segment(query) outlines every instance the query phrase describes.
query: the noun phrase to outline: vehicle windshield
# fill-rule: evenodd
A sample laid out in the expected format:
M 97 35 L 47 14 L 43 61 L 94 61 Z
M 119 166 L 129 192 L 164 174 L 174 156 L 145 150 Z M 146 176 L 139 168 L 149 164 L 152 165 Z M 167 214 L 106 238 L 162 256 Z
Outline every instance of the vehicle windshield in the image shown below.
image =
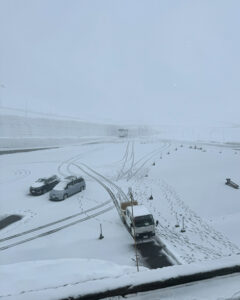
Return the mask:
M 59 190 L 60 191 L 65 189 L 68 183 L 67 181 L 62 181 L 58 183 L 54 188 L 54 190 Z
M 141 227 L 145 226 L 154 225 L 154 221 L 152 215 L 145 215 L 147 216 L 143 216 L 135 217 L 134 219 L 136 228 L 137 227 Z
M 44 182 L 45 180 L 45 178 L 40 178 L 35 182 Z

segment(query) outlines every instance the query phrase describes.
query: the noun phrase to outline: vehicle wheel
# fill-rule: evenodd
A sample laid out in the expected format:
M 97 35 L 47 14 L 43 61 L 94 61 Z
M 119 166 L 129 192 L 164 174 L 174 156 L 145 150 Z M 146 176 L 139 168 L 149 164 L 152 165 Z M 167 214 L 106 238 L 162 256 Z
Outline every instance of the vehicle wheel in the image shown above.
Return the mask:
M 64 194 L 63 200 L 64 200 L 69 196 L 67 194 Z

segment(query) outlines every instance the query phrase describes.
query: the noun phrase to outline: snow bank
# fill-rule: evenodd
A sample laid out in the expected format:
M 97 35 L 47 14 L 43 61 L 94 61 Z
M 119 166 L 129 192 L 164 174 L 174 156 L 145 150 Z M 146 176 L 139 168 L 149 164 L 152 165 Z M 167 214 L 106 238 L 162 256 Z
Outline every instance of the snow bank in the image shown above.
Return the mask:
M 110 262 L 93 259 L 59 259 L 57 260 L 48 260 L 24 262 L 7 265 L 1 265 L 0 274 L 0 297 L 11 296 L 14 298 L 23 293 L 29 294 L 45 290 L 54 290 L 64 286 L 85 285 L 89 282 L 93 282 L 97 280 L 101 281 L 106 279 L 117 278 L 124 275 L 129 275 L 136 272 L 136 268 L 127 266 L 121 266 Z M 85 290 L 84 294 L 90 292 L 89 288 Z M 141 271 L 145 268 L 141 267 Z M 57 295 L 60 297 L 61 293 Z M 81 289 L 80 287 L 79 294 Z
M 240 256 L 236 256 L 203 263 L 169 267 L 153 270 L 148 270 L 142 267 L 139 273 L 136 272 L 136 268 L 118 265 L 109 262 L 91 259 L 67 259 L 18 263 L 10 265 L 1 266 L 0 273 L 0 298 L 5 298 L 18 300 L 27 299 L 62 299 L 66 297 L 74 297 L 106 292 L 112 290 L 118 290 L 130 292 L 134 292 L 147 290 L 151 287 L 153 289 L 180 284 L 193 280 L 205 279 L 218 275 L 225 275 L 235 271 L 239 272 L 240 266 Z
M 1 115 L 0 119 L 1 121 L 0 126 L 1 130 L 0 135 L 2 137 L 13 137 L 17 138 L 22 137 L 68 137 L 78 137 L 92 135 L 114 135 L 116 126 L 112 125 L 98 124 L 67 120 L 58 120 L 43 118 L 32 118 L 17 116 L 5 115 Z

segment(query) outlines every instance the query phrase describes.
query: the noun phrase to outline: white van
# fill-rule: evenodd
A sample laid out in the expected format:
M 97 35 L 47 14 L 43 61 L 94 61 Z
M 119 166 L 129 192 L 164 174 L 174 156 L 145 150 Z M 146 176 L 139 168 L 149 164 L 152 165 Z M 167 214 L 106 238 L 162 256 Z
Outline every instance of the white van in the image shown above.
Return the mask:
M 64 180 L 59 182 L 51 191 L 49 195 L 49 199 L 53 201 L 56 201 L 63 200 L 76 193 L 80 192 L 86 188 L 86 184 L 83 178 L 82 177 L 70 176 L 69 176 L 64 179 Z
M 134 225 L 135 227 L 135 233 L 136 239 L 146 239 L 150 238 L 155 235 L 155 224 L 154 219 L 152 215 L 144 205 L 134 205 L 132 206 L 127 206 L 124 214 L 125 216 L 125 221 L 133 237 L 134 235 Z

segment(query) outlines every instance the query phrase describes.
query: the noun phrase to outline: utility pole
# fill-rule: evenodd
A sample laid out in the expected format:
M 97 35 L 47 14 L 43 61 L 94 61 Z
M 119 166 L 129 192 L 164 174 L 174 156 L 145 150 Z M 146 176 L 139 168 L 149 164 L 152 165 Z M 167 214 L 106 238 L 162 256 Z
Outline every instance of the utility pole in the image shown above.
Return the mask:
M 136 236 L 135 227 L 134 216 L 133 209 L 134 201 L 132 191 L 133 190 L 129 189 L 129 193 L 131 201 L 132 213 L 132 217 L 133 217 L 132 221 L 133 233 L 135 234 L 133 234 L 135 249 L 136 262 L 137 268 L 137 272 L 139 272 L 139 265 L 138 258 L 137 249 Z

